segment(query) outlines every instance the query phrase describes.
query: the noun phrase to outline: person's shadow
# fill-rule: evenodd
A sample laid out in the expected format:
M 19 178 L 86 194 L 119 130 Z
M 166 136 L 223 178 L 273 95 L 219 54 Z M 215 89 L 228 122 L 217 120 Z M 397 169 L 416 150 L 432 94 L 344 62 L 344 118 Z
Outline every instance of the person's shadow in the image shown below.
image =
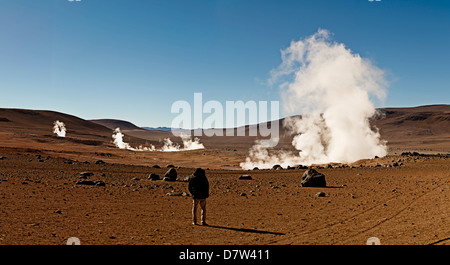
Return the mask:
M 283 233 L 266 231 L 262 230 L 251 229 L 245 228 L 239 228 L 227 227 L 215 225 L 208 225 L 204 227 L 209 227 L 213 228 L 230 230 L 234 231 L 250 233 L 266 234 L 279 235 L 286 235 Z

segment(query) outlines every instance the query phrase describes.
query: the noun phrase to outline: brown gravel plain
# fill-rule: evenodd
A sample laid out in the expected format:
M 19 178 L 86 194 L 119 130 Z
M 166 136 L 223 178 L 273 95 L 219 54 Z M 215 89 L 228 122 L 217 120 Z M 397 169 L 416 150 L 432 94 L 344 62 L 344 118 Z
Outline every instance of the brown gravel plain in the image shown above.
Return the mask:
M 244 171 L 236 168 L 245 157 L 247 149 L 239 148 L 230 150 L 211 147 L 203 150 L 167 153 L 157 152 L 134 152 L 115 148 L 110 142 L 108 129 L 94 133 L 80 130 L 69 129 L 67 138 L 54 137 L 45 126 L 28 129 L 14 122 L 14 116 L 3 114 L 8 121 L 0 123 L 0 245 L 64 245 L 69 237 L 78 237 L 83 245 L 253 245 L 305 245 L 362 245 L 371 237 L 378 237 L 383 245 L 411 245 L 450 244 L 450 156 L 445 152 L 433 152 L 432 148 L 414 155 L 392 152 L 386 157 L 359 161 L 345 166 L 334 163 L 330 169 L 326 164 L 315 168 L 326 176 L 327 188 L 302 188 L 299 181 L 305 169 L 260 170 Z M 191 199 L 188 195 L 186 177 L 192 174 L 196 167 L 204 168 L 210 183 L 210 197 L 207 202 L 209 226 L 192 226 L 191 221 Z M 148 180 L 150 173 L 164 175 L 168 164 L 174 165 L 178 173 L 178 181 Z M 239 175 L 250 174 L 253 180 L 239 180 Z M 101 185 L 81 185 L 80 181 L 92 181 Z M 91 172 L 91 176 L 80 178 L 82 172 Z M 316 197 L 317 192 L 324 192 L 326 197 Z M 101 159 L 104 163 L 95 163 Z

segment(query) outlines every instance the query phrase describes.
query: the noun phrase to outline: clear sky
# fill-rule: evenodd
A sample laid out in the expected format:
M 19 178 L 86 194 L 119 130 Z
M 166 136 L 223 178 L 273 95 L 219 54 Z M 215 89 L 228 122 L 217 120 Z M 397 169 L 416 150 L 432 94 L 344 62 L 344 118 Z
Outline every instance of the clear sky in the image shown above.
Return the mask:
M 402 107 L 432 104 L 450 104 L 450 0 L 382 0 L 378 2 L 366 0 L 271 0 L 203 0 L 158 1 L 144 0 L 82 0 L 76 3 L 65 0 L 0 0 L 0 107 L 55 110 L 88 119 L 111 118 L 128 120 L 139 126 L 169 126 L 176 115 L 170 113 L 172 103 L 179 99 L 193 102 L 194 92 L 203 92 L 203 101 L 216 100 L 225 104 L 226 100 L 280 100 L 278 87 L 266 85 L 270 72 L 281 63 L 280 50 L 289 46 L 291 41 L 302 39 L 315 33 L 320 27 L 333 33 L 333 40 L 343 43 L 354 52 L 370 60 L 386 72 L 390 85 L 385 103 L 376 107 Z

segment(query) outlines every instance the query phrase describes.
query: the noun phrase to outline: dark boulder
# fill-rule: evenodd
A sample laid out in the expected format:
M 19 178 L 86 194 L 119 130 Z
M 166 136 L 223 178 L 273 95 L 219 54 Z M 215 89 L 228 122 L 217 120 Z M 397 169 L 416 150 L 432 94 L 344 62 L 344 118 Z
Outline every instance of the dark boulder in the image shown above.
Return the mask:
M 160 176 L 157 174 L 153 173 L 152 172 L 148 178 L 150 180 L 160 180 Z
M 98 180 L 99 181 L 95 181 L 95 185 L 98 186 L 104 186 L 102 187 L 106 186 L 106 183 L 104 181 Z
M 97 184 L 93 181 L 85 180 L 80 181 L 76 182 L 77 185 L 95 185 Z
M 80 178 L 86 179 L 86 178 L 94 175 L 94 173 L 88 172 L 81 172 L 80 174 Z
M 282 170 L 283 169 L 281 165 L 277 164 L 273 166 L 272 169 L 277 170 Z
M 252 177 L 249 175 L 241 175 L 239 178 L 239 180 L 252 180 Z
M 302 187 L 326 187 L 326 183 L 325 176 L 322 174 L 313 169 L 309 169 L 305 171 L 302 177 L 301 184 Z
M 165 174 L 163 180 L 166 181 L 176 181 L 177 177 L 177 172 L 175 168 L 170 168 Z
M 326 196 L 324 192 L 318 192 L 318 194 L 317 192 L 315 196 L 318 197 L 325 197 Z

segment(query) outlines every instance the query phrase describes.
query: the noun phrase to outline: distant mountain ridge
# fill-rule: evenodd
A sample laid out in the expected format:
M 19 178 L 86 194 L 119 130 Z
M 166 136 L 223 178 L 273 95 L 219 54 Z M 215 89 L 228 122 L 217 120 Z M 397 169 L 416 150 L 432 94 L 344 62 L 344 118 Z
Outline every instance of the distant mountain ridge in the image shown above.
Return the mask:
M 90 121 L 97 124 L 101 125 L 110 129 L 113 130 L 117 128 L 119 128 L 122 130 L 131 130 L 142 129 L 129 121 L 120 120 L 116 119 L 96 119 L 94 120 L 88 120 Z
M 167 132 L 172 130 L 172 128 L 170 127 L 155 127 L 157 128 L 153 127 L 141 127 L 142 129 L 149 130 L 154 130 L 165 131 Z
M 101 141 L 108 145 L 112 143 L 112 130 L 118 127 L 126 134 L 126 141 L 136 146 L 147 143 L 156 145 L 161 143 L 161 139 L 170 138 L 175 141 L 180 139 L 173 134 L 171 127 L 139 127 L 130 122 L 116 119 L 109 119 L 87 120 L 68 114 L 46 110 L 35 110 L 0 108 L 0 133 L 6 133 L 10 138 L 12 134 L 26 136 L 32 138 L 36 141 L 52 141 L 53 133 L 53 122 L 57 120 L 65 123 L 67 130 L 67 137 L 92 141 Z M 387 140 L 389 148 L 398 150 L 402 148 L 408 148 L 408 150 L 436 150 L 444 152 L 450 152 L 450 105 L 445 104 L 403 108 L 379 108 L 377 114 L 370 121 L 371 125 L 378 128 L 382 139 Z M 252 146 L 258 136 L 250 136 L 248 132 L 257 125 L 245 125 L 245 136 L 209 137 L 210 133 L 199 136 L 201 142 L 210 148 L 247 149 Z M 280 141 L 277 148 L 292 148 L 292 133 L 282 125 L 286 117 L 280 120 Z M 226 129 L 207 129 L 202 132 L 213 130 L 221 131 Z M 190 134 L 190 130 L 184 132 Z

